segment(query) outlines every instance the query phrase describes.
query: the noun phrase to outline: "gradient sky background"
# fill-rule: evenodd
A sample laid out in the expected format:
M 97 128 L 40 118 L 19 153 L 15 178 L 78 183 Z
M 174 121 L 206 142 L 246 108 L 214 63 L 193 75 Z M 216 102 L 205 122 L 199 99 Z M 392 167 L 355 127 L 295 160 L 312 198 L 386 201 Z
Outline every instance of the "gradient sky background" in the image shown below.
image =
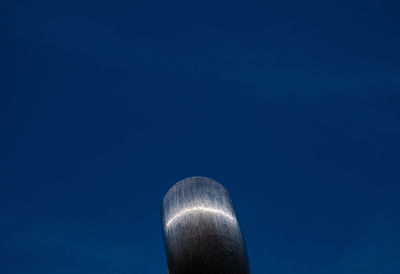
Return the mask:
M 263 1 L 259 3 L 243 1 L 175 1 L 32 1 L 2 0 L 0 6 L 1 51 L 0 112 L 0 274 L 167 273 L 160 221 L 160 206 L 163 195 L 177 180 L 196 175 L 211 177 L 222 183 L 231 193 L 248 248 L 252 273 L 290 274 L 339 273 L 343 274 L 400 273 L 400 6 L 397 1 Z

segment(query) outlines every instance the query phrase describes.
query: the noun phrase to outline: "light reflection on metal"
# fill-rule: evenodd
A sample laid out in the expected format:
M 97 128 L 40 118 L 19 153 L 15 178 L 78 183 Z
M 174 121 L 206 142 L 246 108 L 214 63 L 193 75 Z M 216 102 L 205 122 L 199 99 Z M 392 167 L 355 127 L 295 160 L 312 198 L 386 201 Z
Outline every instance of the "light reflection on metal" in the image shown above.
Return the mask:
M 216 209 L 208 207 L 200 206 L 196 206 L 198 207 L 194 207 L 185 209 L 178 213 L 169 220 L 166 224 L 166 228 L 169 228 L 174 222 L 178 220 L 184 216 L 189 214 L 204 213 L 208 213 L 217 214 L 227 218 L 228 219 L 233 222 L 237 222 L 235 218 L 231 215 L 221 210 Z
M 166 248 L 169 274 L 248 274 L 249 270 L 246 250 L 234 209 L 229 195 L 223 186 L 211 179 L 203 177 L 192 177 L 183 180 L 174 185 L 164 197 L 162 207 L 162 215 L 164 238 Z

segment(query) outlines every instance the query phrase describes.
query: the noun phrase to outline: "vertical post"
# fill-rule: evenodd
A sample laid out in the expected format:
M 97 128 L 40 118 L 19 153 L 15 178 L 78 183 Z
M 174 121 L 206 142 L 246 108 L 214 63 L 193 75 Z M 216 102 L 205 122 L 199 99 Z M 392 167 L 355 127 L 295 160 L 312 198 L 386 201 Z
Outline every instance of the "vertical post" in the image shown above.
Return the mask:
M 168 191 L 163 200 L 162 207 L 162 216 L 164 239 L 167 256 L 169 274 L 249 274 L 247 253 L 240 229 L 229 193 L 223 186 L 210 178 L 200 177 L 191 177 L 178 182 Z

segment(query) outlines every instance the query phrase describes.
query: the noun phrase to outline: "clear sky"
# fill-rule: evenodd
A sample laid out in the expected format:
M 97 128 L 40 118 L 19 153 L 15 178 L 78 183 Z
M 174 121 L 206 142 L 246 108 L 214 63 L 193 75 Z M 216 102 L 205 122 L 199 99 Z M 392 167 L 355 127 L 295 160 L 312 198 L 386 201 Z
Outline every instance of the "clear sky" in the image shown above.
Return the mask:
M 400 4 L 396 1 L 207 1 L 48 1 L 3 0 L 0 4 L 1 53 L 0 60 L 0 274 L 167 273 L 161 232 L 160 207 L 162 197 L 175 182 L 186 177 L 198 175 L 214 178 L 225 186 L 231 194 L 248 248 L 252 273 L 291 274 L 389 274 L 400 273 L 400 173 Z

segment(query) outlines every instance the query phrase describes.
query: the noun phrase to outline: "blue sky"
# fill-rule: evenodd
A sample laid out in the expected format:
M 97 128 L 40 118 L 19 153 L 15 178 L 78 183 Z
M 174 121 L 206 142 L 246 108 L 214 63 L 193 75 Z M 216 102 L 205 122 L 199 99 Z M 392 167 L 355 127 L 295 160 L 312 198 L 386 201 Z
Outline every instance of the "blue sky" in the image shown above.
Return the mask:
M 162 197 L 175 182 L 189 176 L 207 176 L 221 182 L 231 193 L 247 245 L 252 273 L 299 273 L 384 274 L 399 273 L 400 241 L 399 194 L 400 136 L 400 18 L 397 13 L 400 7 L 395 1 L 281 1 L 277 2 L 180 1 L 169 3 L 159 1 L 5 1 L 1 3 L 1 22 L 0 142 L 0 274 L 33 273 L 167 273 L 166 262 L 161 234 L 160 207 Z

